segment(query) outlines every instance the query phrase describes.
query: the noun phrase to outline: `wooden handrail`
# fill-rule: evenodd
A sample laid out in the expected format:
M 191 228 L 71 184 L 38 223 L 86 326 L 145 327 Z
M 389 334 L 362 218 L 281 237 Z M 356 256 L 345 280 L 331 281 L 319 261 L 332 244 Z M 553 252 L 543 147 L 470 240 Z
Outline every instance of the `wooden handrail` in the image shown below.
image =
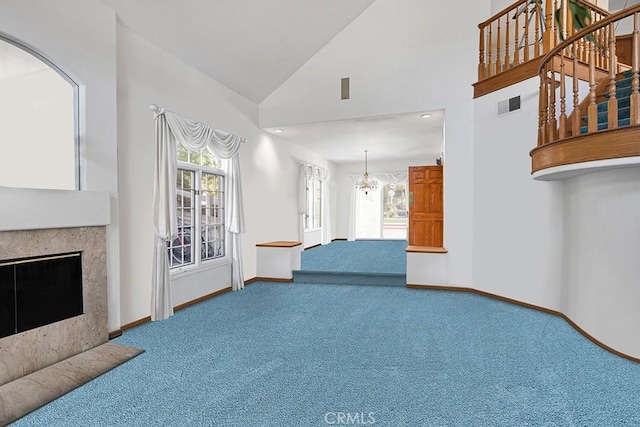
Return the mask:
M 542 58 L 540 63 L 539 72 L 543 70 L 545 62 L 547 62 L 561 51 L 566 49 L 573 44 L 598 29 L 602 28 L 608 24 L 625 18 L 632 15 L 634 13 L 640 11 L 640 4 L 627 8 L 609 16 L 572 35 L 564 41 L 557 45 Z
M 567 2 L 572 1 L 589 8 L 593 22 L 609 15 L 609 13 L 585 0 L 519 0 L 512 4 L 478 25 L 480 31 L 479 50 L 478 81 L 482 81 L 512 69 L 528 61 L 544 55 L 557 45 L 560 34 L 559 23 L 553 18 L 556 10 L 563 10 L 562 29 L 562 36 L 573 33 L 572 20 L 567 18 L 568 11 Z
M 540 88 L 538 147 L 572 137 L 594 133 L 604 130 L 612 130 L 622 126 L 640 126 L 640 81 L 639 58 L 640 54 L 639 25 L 640 5 L 635 5 L 607 17 L 572 35 L 549 51 L 542 59 L 537 70 L 541 81 Z M 615 23 L 632 15 L 634 23 L 633 40 L 631 52 L 633 63 L 631 67 L 618 65 L 616 53 Z M 573 84 L 573 109 L 570 113 L 571 117 L 570 133 L 567 121 L 567 108 L 565 84 L 567 79 L 571 79 Z M 620 122 L 618 105 L 621 97 L 629 97 L 630 117 L 626 121 L 626 112 L 621 113 L 626 122 Z M 588 81 L 588 93 L 582 102 L 578 103 L 578 81 Z M 621 90 L 618 95 L 617 81 L 625 77 L 631 79 L 631 96 L 627 90 Z M 573 60 L 573 66 L 568 70 L 566 58 Z M 586 60 L 588 67 L 578 65 L 578 61 Z M 559 107 L 559 124 L 556 122 L 556 112 Z M 622 70 L 629 70 L 630 74 L 620 74 Z M 602 109 L 598 111 L 598 103 L 603 104 Z M 586 117 L 586 123 L 581 123 L 582 117 Z M 555 87 L 560 87 L 558 95 Z M 560 71 L 557 67 L 559 57 Z
M 502 10 L 486 20 L 478 24 L 478 28 L 484 27 L 516 8 L 523 4 L 528 2 L 528 0 L 519 0 L 511 5 L 506 7 Z M 605 16 L 609 16 L 611 14 L 609 12 L 587 1 L 579 0 L 573 0 L 577 3 L 579 3 Z

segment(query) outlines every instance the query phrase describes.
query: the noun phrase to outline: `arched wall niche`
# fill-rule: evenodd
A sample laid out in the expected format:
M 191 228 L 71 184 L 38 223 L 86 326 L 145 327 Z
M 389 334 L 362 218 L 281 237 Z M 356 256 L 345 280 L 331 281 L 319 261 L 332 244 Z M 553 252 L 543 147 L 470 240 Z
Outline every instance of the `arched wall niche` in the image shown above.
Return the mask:
M 80 190 L 80 159 L 78 134 L 79 94 L 78 85 L 71 77 L 43 55 L 12 38 L 0 34 L 0 152 L 0 187 L 68 190 Z

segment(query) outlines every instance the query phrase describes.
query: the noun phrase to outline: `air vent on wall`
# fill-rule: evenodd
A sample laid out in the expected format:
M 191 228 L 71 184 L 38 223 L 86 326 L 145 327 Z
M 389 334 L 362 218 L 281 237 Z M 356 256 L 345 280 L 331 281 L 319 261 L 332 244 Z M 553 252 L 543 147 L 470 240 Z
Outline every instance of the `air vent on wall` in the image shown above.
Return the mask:
M 350 97 L 350 78 L 346 77 L 348 78 L 342 78 L 341 81 L 341 100 L 348 100 Z
M 502 115 L 521 109 L 521 102 L 520 95 L 506 100 L 498 102 L 498 115 Z

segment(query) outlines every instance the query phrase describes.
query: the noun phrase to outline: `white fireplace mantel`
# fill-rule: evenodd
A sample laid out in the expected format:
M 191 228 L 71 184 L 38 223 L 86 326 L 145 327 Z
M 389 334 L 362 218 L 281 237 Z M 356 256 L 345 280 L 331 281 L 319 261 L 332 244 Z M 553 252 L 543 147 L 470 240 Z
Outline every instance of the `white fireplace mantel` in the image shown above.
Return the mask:
M 0 187 L 0 231 L 9 231 L 43 229 L 100 226 L 109 225 L 111 221 L 110 214 L 110 198 L 107 192 L 60 190 L 28 189 Z

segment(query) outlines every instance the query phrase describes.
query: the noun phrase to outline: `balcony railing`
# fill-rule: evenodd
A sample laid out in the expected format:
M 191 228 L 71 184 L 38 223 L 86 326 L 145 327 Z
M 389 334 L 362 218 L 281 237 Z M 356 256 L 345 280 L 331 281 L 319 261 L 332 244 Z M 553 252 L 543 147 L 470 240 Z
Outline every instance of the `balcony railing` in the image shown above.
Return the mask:
M 476 85 L 505 73 L 518 74 L 507 78 L 502 86 L 495 83 L 483 88 L 476 87 L 476 97 L 534 76 L 538 66 L 534 60 L 545 55 L 557 46 L 560 40 L 574 33 L 573 21 L 568 4 L 569 0 L 520 0 L 478 25 L 480 31 L 479 44 L 478 82 Z M 597 22 L 609 16 L 608 12 L 584 0 L 571 0 L 576 4 L 586 7 L 591 13 L 591 22 Z M 596 36 L 606 43 L 607 31 L 601 31 Z M 530 63 L 530 71 L 518 67 Z M 604 59 L 599 59 L 600 63 L 605 63 Z M 557 12 L 558 19 L 554 18 Z
M 538 130 L 538 147 L 531 152 L 533 173 L 551 167 L 580 163 L 640 156 L 640 145 L 637 141 L 640 130 L 640 63 L 639 22 L 640 4 L 605 18 L 571 36 L 553 48 L 541 59 L 539 68 L 540 88 Z M 624 53 L 630 60 L 628 65 L 617 63 L 615 28 L 624 19 L 633 20 L 630 51 Z M 580 67 L 578 62 L 588 62 L 588 67 Z

